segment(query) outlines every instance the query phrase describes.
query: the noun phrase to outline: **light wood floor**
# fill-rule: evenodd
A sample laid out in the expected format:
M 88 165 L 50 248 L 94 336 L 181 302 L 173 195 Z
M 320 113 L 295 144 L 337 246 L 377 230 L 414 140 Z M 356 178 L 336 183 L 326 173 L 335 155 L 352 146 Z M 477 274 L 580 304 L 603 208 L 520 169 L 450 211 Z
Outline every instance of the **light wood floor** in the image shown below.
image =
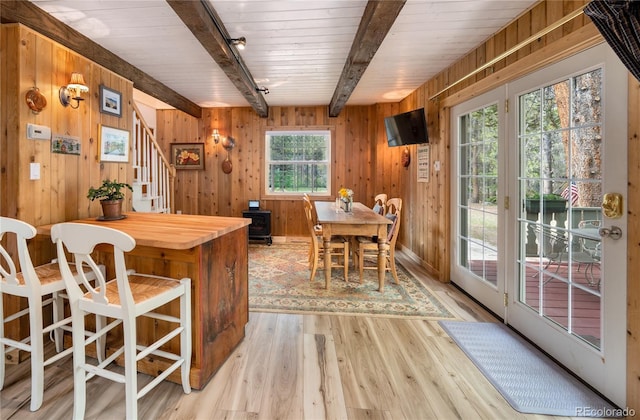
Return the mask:
M 139 401 L 139 416 L 145 419 L 540 419 L 555 419 L 549 416 L 516 413 L 443 331 L 435 320 L 411 320 L 357 316 L 325 316 L 263 313 L 251 313 L 244 340 L 203 390 L 184 395 L 180 385 L 165 382 Z M 4 389 L 0 393 L 0 419 L 71 419 L 73 403 L 73 384 L 71 376 L 71 360 L 68 358 L 45 370 L 45 392 L 43 407 L 33 414 L 29 410 L 30 369 L 28 360 L 19 365 L 8 366 Z M 453 287 L 430 280 L 419 266 L 398 253 L 397 258 L 405 267 L 419 276 L 459 319 L 470 321 L 496 321 L 493 317 Z M 86 419 L 124 419 L 124 386 L 95 377 L 88 386 Z M 140 373 L 140 387 L 150 378 Z

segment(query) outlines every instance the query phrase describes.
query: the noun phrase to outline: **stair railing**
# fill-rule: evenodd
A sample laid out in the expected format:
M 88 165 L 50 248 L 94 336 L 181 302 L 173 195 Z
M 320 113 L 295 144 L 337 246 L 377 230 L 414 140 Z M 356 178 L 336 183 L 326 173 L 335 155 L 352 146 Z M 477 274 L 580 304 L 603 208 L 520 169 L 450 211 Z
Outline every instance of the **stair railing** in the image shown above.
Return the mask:
M 143 119 L 139 110 L 134 102 L 133 107 L 133 153 L 134 181 L 139 182 L 146 187 L 145 195 L 156 200 L 153 206 L 157 212 L 175 212 L 175 205 L 173 196 L 176 173 L 176 169 L 165 157 L 155 138 L 154 134 Z

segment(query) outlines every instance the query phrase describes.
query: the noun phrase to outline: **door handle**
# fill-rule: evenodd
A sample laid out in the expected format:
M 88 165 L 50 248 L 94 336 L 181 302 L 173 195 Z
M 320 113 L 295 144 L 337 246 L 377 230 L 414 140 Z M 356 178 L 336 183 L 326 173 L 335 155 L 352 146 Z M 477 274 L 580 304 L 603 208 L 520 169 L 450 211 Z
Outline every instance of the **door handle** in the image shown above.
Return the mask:
M 608 237 L 612 239 L 617 240 L 622 236 L 622 229 L 616 226 L 612 226 L 610 227 L 601 227 L 598 232 L 600 236 L 604 238 Z

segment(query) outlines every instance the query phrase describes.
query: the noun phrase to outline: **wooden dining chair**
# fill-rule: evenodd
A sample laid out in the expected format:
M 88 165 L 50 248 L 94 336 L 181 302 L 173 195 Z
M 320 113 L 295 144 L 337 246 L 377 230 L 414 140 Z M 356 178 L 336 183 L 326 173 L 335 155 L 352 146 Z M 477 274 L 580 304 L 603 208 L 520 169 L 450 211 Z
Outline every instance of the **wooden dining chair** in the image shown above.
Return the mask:
M 323 231 L 322 226 L 317 223 L 317 219 L 310 196 L 306 192 L 303 195 L 304 204 L 303 205 L 307 206 L 308 205 L 311 209 L 313 227 L 315 235 L 322 238 Z M 314 258 L 313 254 L 313 250 L 310 246 L 308 256 L 310 264 Z M 306 206 L 305 210 L 306 213 Z M 305 218 L 306 221 L 306 215 Z
M 399 283 L 395 261 L 395 248 L 401 221 L 402 199 L 398 198 L 393 198 L 386 201 L 386 206 L 387 210 L 386 217 L 394 222 L 389 225 L 387 238 L 389 245 L 389 249 L 386 255 L 386 270 L 391 272 L 396 284 Z M 354 257 L 354 262 L 356 267 L 359 271 L 360 282 L 363 283 L 363 275 L 365 269 L 377 270 L 378 248 L 378 243 L 370 237 L 357 236 L 355 240 Z M 376 265 L 367 266 L 365 257 L 371 257 L 376 261 Z
M 321 236 L 323 232 L 322 227 L 321 225 L 317 223 L 317 217 L 313 208 L 313 204 L 310 197 L 308 193 L 304 193 L 303 196 L 303 200 L 305 200 L 311 207 L 313 225 L 316 235 Z
M 136 242 L 129 234 L 110 228 L 79 223 L 61 223 L 53 226 L 51 230 L 52 240 L 56 243 L 61 272 L 68 292 L 72 319 L 74 394 L 74 418 L 83 418 L 86 404 L 86 382 L 95 375 L 125 384 L 126 419 L 137 419 L 137 401 L 177 369 L 181 369 L 181 381 L 184 393 L 188 394 L 191 390 L 189 377 L 191 358 L 191 282 L 189 278 L 176 279 L 147 274 L 143 274 L 128 270 L 125 264 L 125 253 L 134 249 Z M 92 363 L 85 357 L 85 348 L 94 338 L 84 339 L 84 317 L 88 314 L 99 314 L 113 320 L 96 334 L 104 335 L 120 324 L 124 333 L 122 346 L 99 364 Z M 75 257 L 76 264 L 85 264 L 95 270 L 97 266 L 91 255 L 97 245 L 106 245 L 113 253 L 113 267 L 115 279 L 107 281 L 104 275 L 96 271 L 97 282 L 94 288 L 82 275 L 86 294 L 75 282 L 66 256 L 67 252 Z M 156 332 L 165 334 L 153 343 L 146 345 L 137 342 L 136 331 L 136 320 L 141 317 L 161 320 L 176 325 L 169 331 L 162 329 Z M 137 381 L 137 363 L 148 356 L 152 356 L 172 361 L 171 365 L 139 391 Z M 179 300 L 179 316 L 153 312 L 162 306 Z M 124 375 L 107 369 L 108 365 L 124 353 Z M 179 352 L 164 345 L 179 336 Z
M 372 209 L 379 214 L 384 215 L 386 214 L 386 202 L 388 198 L 387 194 L 382 193 L 377 195 L 376 195 L 374 199 L 374 205 Z
M 325 252 L 330 252 L 332 262 L 330 268 L 343 268 L 345 281 L 348 281 L 349 249 L 349 241 L 342 237 L 331 237 L 330 247 L 328 250 L 324 248 L 324 241 L 322 236 L 318 236 L 314 228 L 312 214 L 313 207 L 310 202 L 304 201 L 305 217 L 307 222 L 307 226 L 310 237 L 309 264 L 311 272 L 310 275 L 310 283 L 314 280 L 315 274 L 319 265 L 324 266 L 323 258 Z M 342 265 L 337 260 L 340 258 L 342 259 Z M 336 256 L 336 261 L 332 260 Z
M 34 267 L 27 245 L 27 240 L 36 237 L 36 229 L 26 222 L 6 217 L 0 217 L 0 241 L 7 235 L 5 248 L 0 242 L 0 391 L 4 388 L 6 354 L 16 349 L 30 352 L 31 366 L 31 394 L 30 411 L 36 411 L 42 406 L 44 391 L 44 369 L 72 352 L 71 346 L 65 350 L 63 341 L 64 331 L 70 331 L 71 317 L 64 317 L 63 299 L 66 295 L 64 282 L 57 263 L 50 263 Z M 28 315 L 29 336 L 22 339 L 13 339 L 5 335 L 5 325 Z M 26 298 L 28 307 L 4 316 L 3 295 L 9 295 Z M 45 360 L 43 335 L 52 334 L 55 343 L 56 353 Z M 43 308 L 51 304 L 52 308 L 53 321 L 51 325 L 43 327 Z M 104 341 L 97 342 L 97 354 L 101 361 L 104 354 Z M 75 268 L 71 272 L 71 281 L 79 281 Z M 20 271 L 11 256 L 14 251 L 17 255 Z M 95 279 L 92 273 L 86 273 L 87 279 L 91 280 Z M 104 318 L 100 318 L 96 321 L 99 326 L 104 323 Z M 104 272 L 104 266 L 97 266 L 98 271 Z

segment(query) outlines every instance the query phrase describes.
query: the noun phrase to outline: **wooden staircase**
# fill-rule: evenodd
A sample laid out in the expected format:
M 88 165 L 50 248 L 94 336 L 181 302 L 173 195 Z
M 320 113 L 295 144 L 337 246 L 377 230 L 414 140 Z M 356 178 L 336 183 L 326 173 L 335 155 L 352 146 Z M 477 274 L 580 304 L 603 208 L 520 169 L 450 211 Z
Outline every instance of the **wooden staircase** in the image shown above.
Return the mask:
M 132 205 L 135 212 L 173 213 L 175 205 L 173 195 L 176 170 L 163 154 L 152 132 L 142 117 L 140 112 L 134 102 L 133 107 L 133 138 L 132 149 L 134 176 L 132 184 L 133 192 Z

